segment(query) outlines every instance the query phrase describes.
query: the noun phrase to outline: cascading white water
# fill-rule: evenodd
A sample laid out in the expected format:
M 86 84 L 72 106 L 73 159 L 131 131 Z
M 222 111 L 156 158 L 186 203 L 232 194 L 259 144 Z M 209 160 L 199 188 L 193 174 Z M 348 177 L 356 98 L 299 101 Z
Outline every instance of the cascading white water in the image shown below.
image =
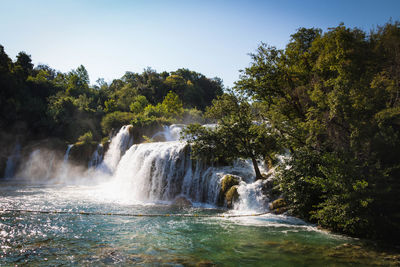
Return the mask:
M 71 144 L 69 145 L 68 146 L 64 156 L 63 162 L 61 166 L 61 168 L 58 174 L 58 177 L 63 179 L 67 177 L 69 168 L 68 158 L 69 160 L 69 154 L 71 150 L 74 145 L 72 144 Z
M 99 144 L 89 163 L 89 170 L 85 171 L 68 163 L 69 155 L 73 145 L 69 145 L 64 155 L 64 159 L 56 161 L 52 151 L 35 149 L 30 155 L 28 160 L 24 162 L 20 177 L 43 181 L 43 177 L 48 180 L 53 174 L 56 182 L 81 182 L 85 184 L 85 180 L 100 183 L 106 182 L 103 192 L 110 197 L 126 202 L 144 202 L 171 201 L 178 197 L 182 196 L 196 203 L 217 204 L 221 181 L 225 174 L 232 174 L 241 177 L 238 191 L 240 198 L 235 208 L 241 210 L 258 210 L 266 206 L 267 200 L 262 193 L 262 181 L 254 182 L 255 173 L 250 160 L 238 160 L 231 166 L 217 167 L 208 165 L 198 161 L 193 161 L 190 157 L 190 146 L 184 141 L 179 141 L 179 134 L 184 126 L 178 125 L 173 125 L 164 128 L 162 135 L 177 141 L 145 143 L 131 146 L 133 142 L 130 132 L 130 126 L 123 126 L 116 136 L 112 138 L 109 148 L 101 162 L 103 147 Z M 260 166 L 261 172 L 265 170 Z
M 66 152 L 64 156 L 64 163 L 68 163 L 69 155 L 71 148 L 75 145 L 71 144 L 69 145 L 68 146 Z
M 208 166 L 199 162 L 193 163 L 190 157 L 190 147 L 185 142 L 179 141 L 172 141 L 168 142 L 159 142 L 134 145 L 128 150 L 122 158 L 118 166 L 111 182 L 107 186 L 115 196 L 116 192 L 120 198 L 130 201 L 170 201 L 179 196 L 184 196 L 194 202 L 199 202 L 211 204 L 216 204 L 220 188 L 220 182 L 222 177 L 226 174 L 234 174 L 242 176 L 244 181 L 251 181 L 254 176 L 254 171 L 250 162 L 246 161 L 238 161 L 234 166 L 218 167 L 214 167 Z
M 176 142 L 161 142 L 135 145 L 130 148 L 126 153 L 119 164 L 114 176 L 114 184 L 117 190 L 123 192 L 128 197 L 137 200 L 169 200 L 179 193 L 186 170 L 190 168 L 191 163 L 184 151 L 185 143 Z
M 113 174 L 121 158 L 124 154 L 127 149 L 133 145 L 133 139 L 130 133 L 131 125 L 124 125 L 120 130 L 115 137 L 112 138 L 109 148 L 105 154 L 102 162 L 98 165 L 97 169 L 104 173 Z
M 237 210 L 247 212 L 260 212 L 264 211 L 268 209 L 268 205 L 269 199 L 265 195 L 263 191 L 263 186 L 266 180 L 258 180 L 252 183 L 246 183 L 242 181 L 240 183 L 237 190 L 239 195 L 239 201 L 234 205 L 234 209 Z
M 20 157 L 21 150 L 21 146 L 18 141 L 15 145 L 13 150 L 11 154 L 7 159 L 5 171 L 4 176 L 4 178 L 12 178 L 14 175 L 16 166 Z
M 95 151 L 94 151 L 90 160 L 88 163 L 88 169 L 95 168 L 100 164 L 103 159 L 103 146 L 102 144 L 98 144 L 98 145 Z
M 151 139 L 157 139 L 157 137 L 163 137 L 164 140 L 162 141 L 176 141 L 180 139 L 180 133 L 181 133 L 184 126 L 185 125 L 179 124 L 173 124 L 169 126 L 163 126 L 163 131 L 161 131 L 153 135 Z

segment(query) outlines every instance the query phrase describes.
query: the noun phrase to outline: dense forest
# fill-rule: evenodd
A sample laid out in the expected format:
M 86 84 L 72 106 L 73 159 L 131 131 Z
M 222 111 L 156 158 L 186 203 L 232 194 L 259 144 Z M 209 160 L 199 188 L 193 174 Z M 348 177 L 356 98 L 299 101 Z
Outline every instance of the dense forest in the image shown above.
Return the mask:
M 350 28 L 340 25 L 325 32 L 316 28 L 300 28 L 291 38 L 284 50 L 262 43 L 252 57 L 251 65 L 242 71 L 241 78 L 236 83 L 234 90 L 215 100 L 205 115 L 218 121 L 218 126 L 214 129 L 193 125 L 187 128 L 186 134 L 193 145 L 194 155 L 198 157 L 213 154 L 215 161 L 228 161 L 235 157 L 252 158 L 258 179 L 263 178 L 254 159 L 261 156 L 268 162 L 277 167 L 275 189 L 285 197 L 290 213 L 329 229 L 351 235 L 398 241 L 400 230 L 400 22 L 386 24 L 368 33 L 356 28 Z
M 201 121 L 204 108 L 209 105 L 215 97 L 222 94 L 223 90 L 222 80 L 218 78 L 210 79 L 199 73 L 184 68 L 170 73 L 166 72 L 158 73 L 150 68 L 145 69 L 142 74 L 126 72 L 124 76 L 108 84 L 102 79 L 97 80 L 96 85 L 90 85 L 88 73 L 84 66 L 80 66 L 75 70 L 64 73 L 55 70 L 46 65 L 39 65 L 35 67 L 32 63 L 31 56 L 24 52 L 19 52 L 14 63 L 5 52 L 4 47 L 0 45 L 0 128 L 9 132 L 30 134 L 38 138 L 56 137 L 71 143 L 84 139 L 88 141 L 93 140 L 99 141 L 125 124 L 131 124 L 141 127 L 181 122 Z
M 99 78 L 96 85 L 90 85 L 87 71 L 83 66 L 64 74 L 44 65 L 33 66 L 29 55 L 21 51 L 13 62 L 0 45 L 0 128 L 15 132 L 26 132 L 38 138 L 56 137 L 71 143 L 79 141 L 99 141 L 124 124 L 131 124 L 138 129 L 164 124 L 198 122 L 187 127 L 185 134 L 192 146 L 193 157 L 221 163 L 228 163 L 237 158 L 252 158 L 257 179 L 267 178 L 259 170 L 257 160 L 261 159 L 274 168 L 276 177 L 273 190 L 284 197 L 289 213 L 331 230 L 355 236 L 391 240 L 399 239 L 400 229 L 400 22 L 390 22 L 367 33 L 357 28 L 349 28 L 341 24 L 324 32 L 316 28 L 299 28 L 285 48 L 281 49 L 262 43 L 255 53 L 251 54 L 251 65 L 243 70 L 233 89 L 224 90 L 221 79 L 210 79 L 201 74 L 185 69 L 159 73 L 149 68 L 141 74 L 129 72 L 108 84 Z M 217 122 L 216 128 L 200 126 L 205 120 Z

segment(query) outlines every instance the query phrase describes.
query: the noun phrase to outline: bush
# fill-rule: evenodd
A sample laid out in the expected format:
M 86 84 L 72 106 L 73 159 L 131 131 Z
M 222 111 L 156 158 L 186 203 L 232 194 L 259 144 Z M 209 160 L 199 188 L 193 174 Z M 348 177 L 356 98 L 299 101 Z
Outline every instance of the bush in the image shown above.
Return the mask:
M 101 124 L 102 130 L 104 134 L 108 134 L 109 133 L 113 130 L 121 128 L 124 125 L 130 124 L 130 123 L 134 117 L 134 114 L 129 112 L 125 112 L 115 111 L 117 112 L 110 113 L 103 117 Z
M 203 112 L 195 108 L 191 108 L 193 109 L 184 109 L 183 118 L 183 123 L 204 123 Z
M 278 179 L 283 193 L 289 204 L 289 210 L 294 214 L 308 220 L 316 222 L 323 227 L 335 231 L 344 233 L 355 236 L 372 236 L 376 234 L 376 225 L 371 204 L 374 200 L 371 191 L 371 186 L 368 182 L 367 176 L 360 175 L 361 171 L 360 164 L 344 153 L 339 155 L 332 152 L 324 153 L 304 149 L 300 149 L 293 152 L 292 157 L 286 164 L 291 168 L 283 167 L 279 172 Z
M 93 135 L 91 131 L 89 131 L 82 135 L 78 138 L 78 143 L 83 144 L 88 144 L 93 142 Z

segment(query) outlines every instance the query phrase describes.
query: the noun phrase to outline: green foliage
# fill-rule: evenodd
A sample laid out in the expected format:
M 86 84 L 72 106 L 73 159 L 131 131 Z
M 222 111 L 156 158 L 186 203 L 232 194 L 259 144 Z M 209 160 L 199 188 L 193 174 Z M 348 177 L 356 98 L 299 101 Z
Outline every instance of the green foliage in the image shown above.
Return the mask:
M 322 186 L 314 182 L 319 177 L 321 176 L 321 172 L 319 168 L 320 164 L 320 159 L 318 154 L 312 151 L 308 151 L 304 149 L 300 149 L 294 153 L 286 163 L 290 168 L 286 169 L 286 165 L 282 165 L 278 171 L 278 181 L 282 192 L 284 192 L 285 199 L 290 203 L 290 209 L 291 213 L 306 219 L 310 219 L 310 214 L 314 207 L 320 203 L 323 195 L 323 190 Z
M 150 104 L 144 108 L 143 113 L 146 117 L 150 118 L 153 117 L 161 117 L 166 113 L 161 103 L 160 103 L 155 106 Z
M 201 111 L 216 96 L 222 93 L 222 83 L 217 79 L 210 79 L 198 73 L 186 69 L 182 69 L 169 73 L 165 72 L 159 73 L 149 68 L 140 73 L 126 72 L 124 76 L 107 84 L 103 79 L 99 79 L 96 85 L 91 86 L 87 70 L 82 65 L 67 73 L 58 72 L 45 65 L 33 66 L 31 56 L 24 52 L 18 54 L 14 63 L 5 52 L 4 47 L 0 45 L 0 128 L 9 129 L 18 124 L 18 131 L 28 130 L 32 136 L 54 136 L 72 142 L 85 133 L 91 131 L 95 140 L 101 140 L 102 135 L 113 129 L 134 119 L 140 124 L 153 124 L 179 122 L 183 121 L 183 114 L 194 117 L 198 120 L 200 112 L 196 112 L 196 108 Z M 195 109 L 186 112 L 182 107 Z M 168 94 L 169 90 L 174 93 Z
M 117 105 L 115 100 L 113 99 L 109 99 L 104 102 L 104 111 L 107 113 L 111 113 L 117 111 Z
M 161 116 L 161 117 L 152 116 L 148 116 L 144 114 L 141 114 L 134 116 L 130 123 L 135 127 L 133 128 L 154 127 L 164 125 L 168 125 L 173 123 L 173 120 L 171 120 L 167 118 Z
M 177 94 L 171 91 L 170 91 L 164 99 L 162 103 L 162 108 L 165 112 L 168 118 L 169 117 L 174 117 L 178 118 L 182 116 L 184 111 L 183 110 L 183 106 L 182 102 Z
M 130 111 L 133 113 L 137 114 L 143 112 L 146 106 L 150 105 L 149 104 L 145 96 L 141 95 L 138 95 L 135 99 L 133 103 L 130 104 Z
M 183 118 L 183 123 L 187 123 L 185 124 L 192 123 L 204 123 L 205 121 L 205 119 L 203 117 L 203 112 L 195 108 L 191 108 L 193 109 L 184 109 Z
M 103 145 L 109 142 L 110 142 L 110 138 L 108 137 L 104 137 L 102 138 L 100 143 Z
M 192 156 L 198 158 L 205 158 L 208 160 L 227 163 L 237 158 L 252 159 L 257 179 L 262 178 L 261 174 L 258 167 L 257 159 L 272 156 L 279 151 L 279 146 L 273 133 L 267 125 L 261 122 L 262 120 L 246 99 L 231 93 L 225 94 L 213 101 L 213 105 L 207 109 L 206 116 L 219 122 L 214 128 L 207 128 L 197 124 L 189 125 L 184 132 L 189 141 L 192 145 Z M 209 158 L 212 154 L 212 159 Z M 258 121 L 258 123 L 253 122 Z
M 120 128 L 124 125 L 127 125 L 131 123 L 131 122 L 134 118 L 134 114 L 127 112 L 123 112 L 118 111 L 111 113 L 107 114 L 102 118 L 101 125 L 102 130 L 104 134 L 106 134 L 119 129 Z
M 83 144 L 89 144 L 93 142 L 93 135 L 91 131 L 90 131 L 88 132 L 87 132 L 78 138 L 78 143 Z
M 400 204 L 395 200 L 400 192 L 400 154 L 400 112 L 400 93 L 400 23 L 396 22 L 380 27 L 368 36 L 359 29 L 351 29 L 341 25 L 324 33 L 318 29 L 299 29 L 292 37 L 289 44 L 282 50 L 262 44 L 252 56 L 252 64 L 242 72 L 241 79 L 236 84 L 236 89 L 252 97 L 254 101 L 262 103 L 261 113 L 275 131 L 279 142 L 291 151 L 290 159 L 279 170 L 279 185 L 288 202 L 291 212 L 309 220 L 314 221 L 327 228 L 357 236 L 368 236 L 378 238 L 392 238 L 386 233 L 400 233 L 398 218 L 400 211 Z

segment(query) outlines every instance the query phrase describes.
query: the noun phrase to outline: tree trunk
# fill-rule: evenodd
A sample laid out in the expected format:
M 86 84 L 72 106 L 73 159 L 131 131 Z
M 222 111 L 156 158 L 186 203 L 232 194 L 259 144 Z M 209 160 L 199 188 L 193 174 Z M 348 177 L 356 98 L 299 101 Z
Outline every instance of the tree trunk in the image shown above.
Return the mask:
M 256 176 L 256 180 L 261 179 L 264 177 L 262 176 L 258 166 L 258 164 L 255 158 L 251 158 L 252 160 L 253 165 L 255 172 Z

